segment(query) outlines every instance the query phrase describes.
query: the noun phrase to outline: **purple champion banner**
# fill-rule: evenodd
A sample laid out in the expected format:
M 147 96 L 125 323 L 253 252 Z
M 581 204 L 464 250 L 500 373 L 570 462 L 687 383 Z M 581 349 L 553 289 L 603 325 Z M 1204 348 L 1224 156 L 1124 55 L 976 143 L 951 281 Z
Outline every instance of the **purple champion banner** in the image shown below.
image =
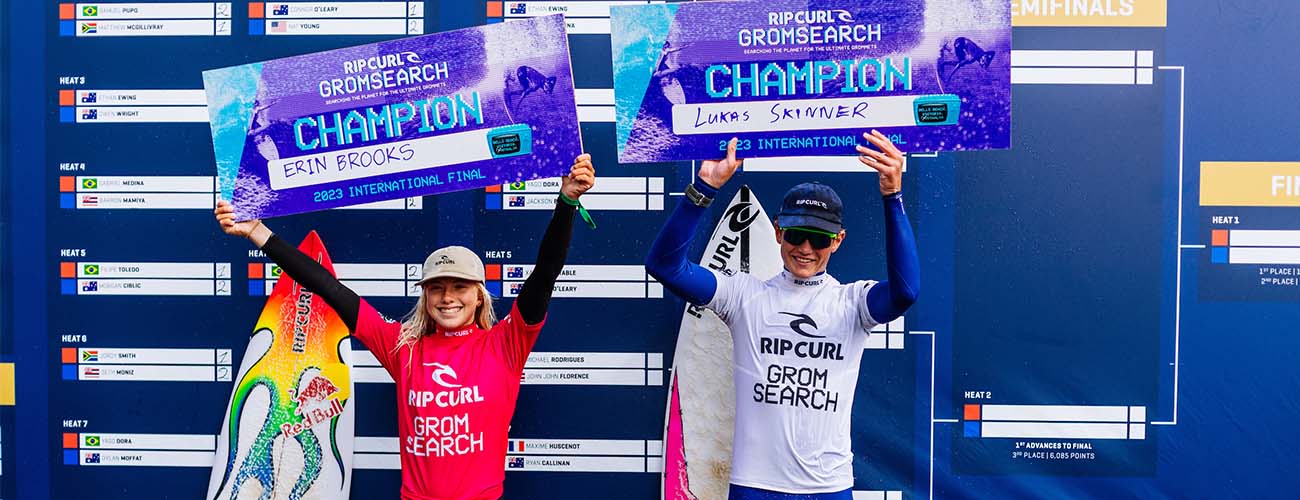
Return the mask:
M 203 72 L 222 198 L 232 200 L 240 221 L 564 175 L 582 150 L 564 19 L 560 14 L 329 51 Z
M 721 155 L 729 138 L 738 137 L 741 157 L 853 155 L 862 133 L 874 128 L 889 135 L 902 151 L 913 152 L 1000 149 L 1010 148 L 1010 80 L 1011 18 L 1008 3 L 979 0 L 766 0 L 762 1 L 696 2 L 612 7 L 611 20 L 619 161 L 627 163 L 712 159 Z

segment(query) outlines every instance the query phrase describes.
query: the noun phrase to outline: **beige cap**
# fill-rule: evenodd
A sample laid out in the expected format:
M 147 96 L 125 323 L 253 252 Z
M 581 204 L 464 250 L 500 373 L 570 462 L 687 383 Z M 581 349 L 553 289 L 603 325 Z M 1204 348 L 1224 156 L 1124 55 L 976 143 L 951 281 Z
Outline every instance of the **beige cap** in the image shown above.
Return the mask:
M 483 262 L 475 253 L 466 247 L 458 246 L 448 246 L 434 251 L 426 259 L 423 265 L 421 280 L 417 284 L 422 285 L 432 279 L 444 277 L 457 278 L 481 282 L 485 282 L 485 271 Z

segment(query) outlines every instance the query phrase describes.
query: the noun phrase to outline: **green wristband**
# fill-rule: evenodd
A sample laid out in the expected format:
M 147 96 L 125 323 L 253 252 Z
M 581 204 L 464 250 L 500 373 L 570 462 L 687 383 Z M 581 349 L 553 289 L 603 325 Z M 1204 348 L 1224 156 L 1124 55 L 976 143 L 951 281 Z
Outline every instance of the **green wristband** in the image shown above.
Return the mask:
M 577 200 L 571 199 L 561 192 L 559 195 L 559 200 L 566 204 L 576 207 L 579 214 L 591 229 L 596 229 L 596 225 L 590 214 L 584 206 Z

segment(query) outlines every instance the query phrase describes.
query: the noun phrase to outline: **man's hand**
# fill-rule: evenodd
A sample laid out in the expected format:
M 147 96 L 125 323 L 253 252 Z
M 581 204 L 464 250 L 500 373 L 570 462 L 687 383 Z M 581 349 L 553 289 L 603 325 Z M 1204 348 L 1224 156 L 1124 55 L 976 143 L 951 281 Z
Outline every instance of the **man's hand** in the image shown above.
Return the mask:
M 715 188 L 721 188 L 732 176 L 744 160 L 736 160 L 736 150 L 738 139 L 733 137 L 728 143 L 726 156 L 722 160 L 714 161 L 702 161 L 698 174 L 699 178 L 709 185 Z
M 870 133 L 864 133 L 864 138 L 878 149 L 879 151 L 863 146 L 856 146 L 859 162 L 879 172 L 879 185 L 882 196 L 887 196 L 901 191 L 901 181 L 904 159 L 903 153 L 895 147 L 888 137 L 873 129 Z
M 574 163 L 571 167 L 570 173 L 562 178 L 561 194 L 572 200 L 578 200 L 579 197 L 594 186 L 595 177 L 594 168 L 589 154 L 584 153 L 575 158 Z

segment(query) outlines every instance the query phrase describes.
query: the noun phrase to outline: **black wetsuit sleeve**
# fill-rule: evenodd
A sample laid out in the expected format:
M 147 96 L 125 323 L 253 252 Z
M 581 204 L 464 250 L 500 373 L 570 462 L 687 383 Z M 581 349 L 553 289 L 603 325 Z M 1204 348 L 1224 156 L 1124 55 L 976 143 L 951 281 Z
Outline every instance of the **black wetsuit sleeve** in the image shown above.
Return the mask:
M 336 311 L 350 331 L 355 331 L 360 307 L 360 298 L 356 293 L 345 286 L 316 261 L 273 234 L 260 249 L 281 268 L 283 272 L 306 289 L 319 296 L 332 308 Z
M 573 230 L 573 218 L 577 208 L 557 199 L 552 218 L 541 240 L 535 266 L 531 274 L 524 283 L 517 297 L 515 304 L 526 324 L 533 325 L 543 322 L 554 289 L 554 285 L 564 266 Z

